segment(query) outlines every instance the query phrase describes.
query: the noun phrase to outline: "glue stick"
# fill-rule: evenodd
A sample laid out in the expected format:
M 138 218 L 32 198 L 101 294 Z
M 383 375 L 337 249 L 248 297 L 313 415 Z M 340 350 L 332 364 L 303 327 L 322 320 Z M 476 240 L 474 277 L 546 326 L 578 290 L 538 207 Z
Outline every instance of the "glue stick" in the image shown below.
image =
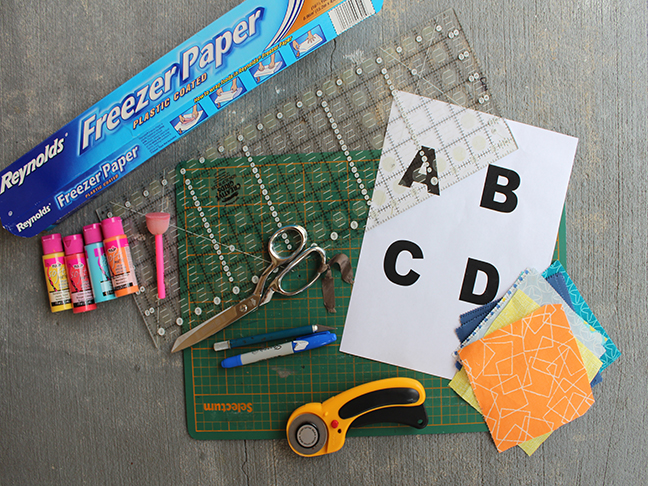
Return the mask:
M 96 309 L 89 276 L 87 262 L 84 254 L 83 245 L 83 239 L 81 234 L 75 234 L 64 237 L 63 242 L 65 249 L 65 260 L 71 298 L 74 313 L 80 313 L 90 311 Z
M 129 245 L 126 235 L 124 234 L 122 221 L 120 217 L 107 218 L 101 222 L 102 230 L 104 238 L 104 243 L 108 264 L 112 278 L 112 282 L 116 298 L 137 292 L 138 288 Z
M 44 254 L 43 261 L 45 276 L 51 311 L 56 312 L 72 309 L 73 308 L 69 291 L 66 270 L 63 248 L 60 234 L 50 234 L 42 237 L 42 245 Z
M 96 303 L 99 303 L 116 299 L 113 287 L 103 242 L 103 237 L 100 223 L 84 226 L 83 233 L 85 244 L 85 251 L 94 299 Z

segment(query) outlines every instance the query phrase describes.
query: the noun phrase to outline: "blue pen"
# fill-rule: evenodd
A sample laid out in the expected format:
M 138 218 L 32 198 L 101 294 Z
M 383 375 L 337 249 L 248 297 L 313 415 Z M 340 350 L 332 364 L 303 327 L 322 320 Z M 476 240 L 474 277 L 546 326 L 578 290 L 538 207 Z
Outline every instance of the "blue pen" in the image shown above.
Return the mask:
M 276 357 L 288 355 L 324 346 L 337 340 L 336 334 L 327 331 L 297 338 L 296 340 L 272 347 L 258 350 L 227 358 L 221 361 L 221 366 L 225 368 L 230 368 L 244 365 Z
M 247 346 L 273 340 L 286 339 L 297 337 L 324 331 L 330 331 L 335 328 L 321 325 L 307 325 L 290 329 L 286 329 L 269 333 L 257 335 L 249 337 L 237 338 L 226 341 L 217 342 L 213 346 L 213 350 L 218 351 L 225 350 L 237 347 Z

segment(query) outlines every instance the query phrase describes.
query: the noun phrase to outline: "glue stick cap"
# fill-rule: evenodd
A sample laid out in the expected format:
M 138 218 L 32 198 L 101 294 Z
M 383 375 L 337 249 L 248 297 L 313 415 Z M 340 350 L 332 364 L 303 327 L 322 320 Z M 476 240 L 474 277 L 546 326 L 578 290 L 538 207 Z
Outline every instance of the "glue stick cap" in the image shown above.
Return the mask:
M 81 253 L 84 251 L 83 244 L 83 239 L 81 234 L 73 234 L 75 235 L 70 235 L 63 238 L 63 242 L 65 249 L 65 255 L 73 255 Z
M 46 235 L 42 237 L 42 241 L 43 253 L 46 255 L 53 253 L 58 253 L 63 252 L 62 240 L 60 234 L 52 234 L 50 235 Z
M 104 219 L 101 223 L 102 231 L 105 239 L 112 238 L 110 237 L 120 236 L 124 234 L 122 221 L 120 217 L 111 217 L 113 218 Z
M 103 236 L 100 222 L 95 224 L 84 226 L 83 231 L 84 240 L 86 245 L 91 245 L 89 244 L 97 243 L 103 241 Z

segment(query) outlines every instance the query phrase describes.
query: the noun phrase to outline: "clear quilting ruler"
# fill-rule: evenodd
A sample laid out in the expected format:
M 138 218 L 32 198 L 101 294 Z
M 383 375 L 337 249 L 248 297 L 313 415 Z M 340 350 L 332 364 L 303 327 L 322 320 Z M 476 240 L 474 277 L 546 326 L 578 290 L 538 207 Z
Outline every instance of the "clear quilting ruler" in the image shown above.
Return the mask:
M 506 125 L 499 117 L 489 89 L 476 57 L 453 11 L 448 10 L 404 35 L 394 39 L 369 55 L 358 51 L 346 56 L 350 63 L 338 72 L 321 80 L 297 95 L 283 100 L 254 119 L 250 118 L 234 130 L 215 133 L 216 143 L 192 157 L 198 161 L 241 157 L 246 162 L 256 156 L 342 152 L 347 163 L 351 161 L 353 152 L 388 148 L 399 144 L 393 139 L 384 139 L 389 119 L 403 118 L 402 136 L 414 140 L 413 149 L 418 149 L 416 138 L 423 144 L 425 136 L 418 128 L 420 113 L 410 110 L 407 97 L 411 94 L 455 105 L 449 119 L 461 122 L 465 113 L 479 112 L 474 121 L 473 134 L 496 126 L 501 131 L 496 138 L 485 138 L 483 150 L 472 152 L 466 149 L 466 161 L 490 149 L 494 155 L 489 162 L 506 152 L 502 149 L 492 150 L 493 145 L 504 144 L 513 149 L 515 144 Z M 141 278 L 143 290 L 135 297 L 150 334 L 158 347 L 173 342 L 182 324 L 182 306 L 174 291 L 163 302 L 155 298 L 154 280 Z M 144 214 L 151 208 L 158 207 L 159 197 L 173 199 L 169 194 L 142 196 L 148 188 L 118 198 L 97 211 L 101 218 L 110 213 L 124 218 L 126 234 L 134 241 L 145 235 Z M 427 189 L 425 173 L 428 167 L 437 171 L 441 181 L 446 180 L 440 162 L 445 155 L 448 167 L 453 164 L 447 154 L 453 154 L 456 132 L 442 127 L 443 120 L 435 116 L 422 122 L 438 126 L 442 142 L 435 150 L 436 165 L 420 159 L 421 165 L 412 177 L 411 186 L 417 194 Z M 384 210 L 372 201 L 367 228 L 373 219 L 386 220 L 411 206 L 409 200 L 400 200 L 401 194 L 385 192 L 382 197 L 390 209 Z M 141 246 L 142 261 L 154 263 L 154 247 L 148 242 Z M 166 273 L 168 279 L 180 286 L 177 264 L 168 263 Z M 164 236 L 169 255 L 177 248 L 176 235 L 171 231 Z M 411 162 L 394 156 L 394 170 L 399 163 L 402 168 Z M 134 211 L 134 200 L 147 205 Z M 355 186 L 357 176 L 350 172 L 349 176 Z M 452 182 L 449 177 L 440 187 Z M 401 105 L 394 103 L 394 93 Z M 456 170 L 457 178 L 463 174 Z M 155 271 L 145 270 L 153 276 Z
M 409 209 L 430 197 L 440 196 L 443 190 L 516 150 L 517 147 L 505 121 L 497 116 L 438 100 L 431 99 L 400 91 L 393 91 L 394 102 L 386 132 L 367 229 L 367 231 Z

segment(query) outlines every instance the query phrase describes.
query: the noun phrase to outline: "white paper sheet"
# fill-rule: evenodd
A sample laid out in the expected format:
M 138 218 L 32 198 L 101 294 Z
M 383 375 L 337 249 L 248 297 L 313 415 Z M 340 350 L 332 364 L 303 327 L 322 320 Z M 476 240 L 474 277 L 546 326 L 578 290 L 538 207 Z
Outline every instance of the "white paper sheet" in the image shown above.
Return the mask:
M 511 121 L 509 125 L 519 149 L 492 165 L 514 171 L 519 175 L 520 185 L 514 192 L 517 199 L 515 210 L 507 213 L 480 207 L 488 168 L 474 174 L 366 233 L 363 242 L 340 350 L 347 353 L 451 379 L 456 371 L 452 354 L 459 343 L 453 331 L 459 324 L 458 315 L 478 306 L 459 299 L 468 259 L 487 262 L 495 267 L 499 276 L 498 297 L 506 291 L 524 268 L 531 267 L 541 271 L 550 265 L 577 145 L 576 138 Z M 416 244 L 422 250 L 423 258 L 413 258 L 407 250 L 400 253 L 396 261 L 396 272 L 404 276 L 411 270 L 420 275 L 415 283 L 407 286 L 395 284 L 387 278 L 384 268 L 385 256 L 389 247 L 398 240 L 405 240 Z M 478 271 L 473 293 L 478 294 L 486 288 L 488 279 L 484 273 Z M 504 187 L 508 182 L 500 177 L 498 184 Z M 503 202 L 504 196 L 497 193 L 494 199 Z

